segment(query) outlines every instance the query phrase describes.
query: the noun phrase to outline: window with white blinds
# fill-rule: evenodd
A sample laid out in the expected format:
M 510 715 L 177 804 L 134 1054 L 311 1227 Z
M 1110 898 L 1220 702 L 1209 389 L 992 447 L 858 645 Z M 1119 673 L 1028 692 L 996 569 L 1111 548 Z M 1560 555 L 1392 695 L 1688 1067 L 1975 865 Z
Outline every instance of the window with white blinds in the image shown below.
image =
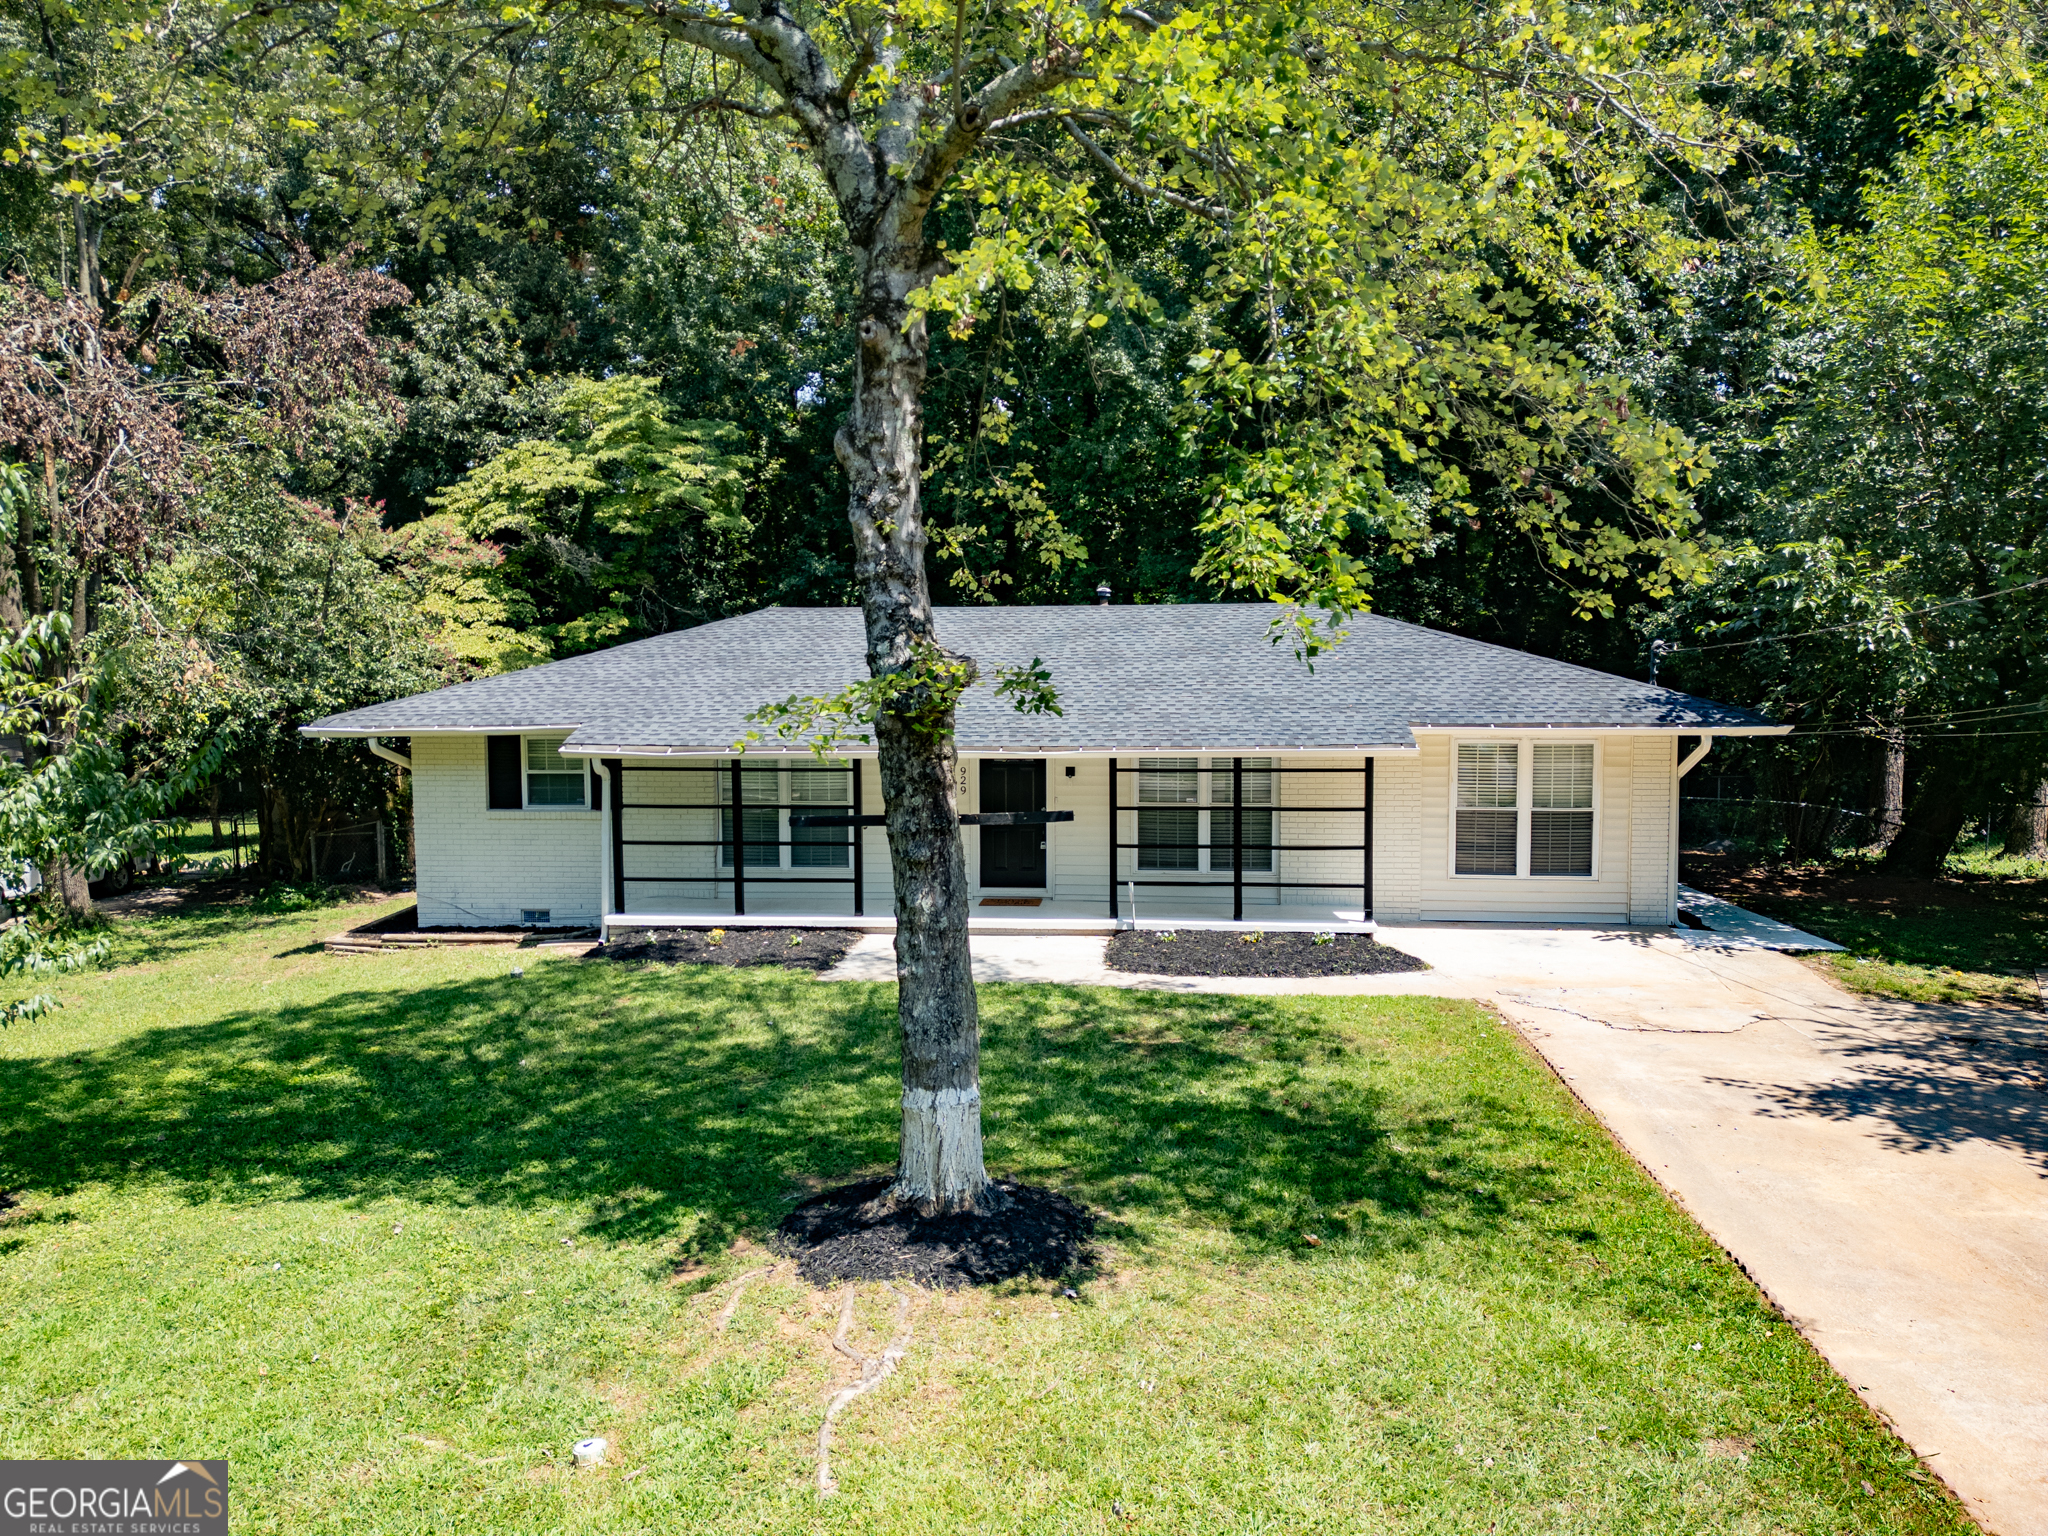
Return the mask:
M 801 808 L 809 804 L 837 808 L 816 814 L 851 814 L 851 768 L 835 767 L 821 769 L 792 769 L 789 773 L 789 800 L 793 807 L 792 823 L 806 813 Z M 850 866 L 852 827 L 805 827 L 792 824 L 790 832 L 790 864 L 796 868 L 844 868 Z
M 1593 828 L 1594 750 L 1592 744 L 1538 744 L 1532 746 L 1529 873 L 1536 876 L 1591 876 L 1593 867 Z
M 1271 758 L 1245 758 L 1242 776 L 1244 800 L 1242 846 L 1246 872 L 1271 872 L 1273 868 L 1273 779 Z M 1233 819 L 1237 814 L 1232 805 L 1234 777 L 1232 758 L 1211 759 L 1211 801 L 1217 808 L 1211 812 L 1210 845 L 1210 870 L 1230 872 L 1233 858 Z
M 1137 828 L 1138 834 L 1137 867 L 1141 870 L 1194 871 L 1200 869 L 1199 759 L 1189 758 L 1143 758 L 1139 759 Z
M 529 738 L 525 740 L 527 800 L 528 807 L 582 807 L 585 803 L 586 768 L 582 759 L 562 757 L 560 750 L 566 738 Z
M 1514 875 L 1518 873 L 1519 744 L 1512 743 L 1461 743 L 1457 749 L 1454 872 L 1464 875 Z
M 1490 741 L 1461 743 L 1456 746 L 1453 871 L 1457 875 L 1590 877 L 1594 874 L 1596 749 L 1592 743 Z
M 779 868 L 782 863 L 780 846 L 780 814 L 774 807 L 779 798 L 780 772 L 762 772 L 749 765 L 741 770 L 741 794 L 744 805 L 762 807 L 743 809 L 743 830 L 746 868 Z M 723 869 L 733 866 L 733 811 L 720 810 L 718 863 Z M 732 803 L 732 776 L 727 763 L 721 763 L 715 776 L 718 787 L 717 799 L 726 806 Z

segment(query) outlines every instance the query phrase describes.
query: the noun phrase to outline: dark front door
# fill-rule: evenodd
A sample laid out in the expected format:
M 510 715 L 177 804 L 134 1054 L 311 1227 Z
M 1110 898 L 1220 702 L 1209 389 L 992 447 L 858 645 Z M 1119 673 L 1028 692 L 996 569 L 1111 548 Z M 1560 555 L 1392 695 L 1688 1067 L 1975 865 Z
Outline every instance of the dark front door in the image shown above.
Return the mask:
M 1046 884 L 1046 827 L 1042 825 L 981 826 L 981 886 L 1043 889 Z M 984 812 L 1045 810 L 1046 764 L 1044 759 L 983 760 L 980 764 L 980 809 Z

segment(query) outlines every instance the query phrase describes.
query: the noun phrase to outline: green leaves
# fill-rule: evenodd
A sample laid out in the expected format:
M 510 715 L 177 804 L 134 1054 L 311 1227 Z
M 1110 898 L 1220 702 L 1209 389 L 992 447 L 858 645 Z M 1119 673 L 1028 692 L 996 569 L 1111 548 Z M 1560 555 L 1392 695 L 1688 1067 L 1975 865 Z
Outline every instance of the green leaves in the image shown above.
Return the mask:
M 653 538 L 688 522 L 720 537 L 737 538 L 751 531 L 742 509 L 748 460 L 731 450 L 736 434 L 727 424 L 711 421 L 670 421 L 655 380 L 629 375 L 605 379 L 573 378 L 558 399 L 560 425 L 555 439 L 518 442 L 429 502 L 477 539 L 574 534 L 586 520 L 616 534 Z

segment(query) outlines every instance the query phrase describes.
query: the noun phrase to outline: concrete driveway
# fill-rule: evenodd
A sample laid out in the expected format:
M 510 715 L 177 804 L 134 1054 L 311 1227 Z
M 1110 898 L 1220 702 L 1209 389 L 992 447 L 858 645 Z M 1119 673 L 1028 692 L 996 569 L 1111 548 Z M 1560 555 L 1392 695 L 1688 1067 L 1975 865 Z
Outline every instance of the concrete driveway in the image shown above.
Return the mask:
M 2048 1536 L 2048 1041 L 2042 1013 L 1884 1004 L 1856 998 L 1754 934 L 1445 925 L 1386 928 L 1380 937 L 1432 964 L 1430 973 L 1306 982 L 1139 977 L 1103 968 L 1101 939 L 976 938 L 976 976 L 983 981 L 1056 981 L 1233 993 L 1430 994 L 1494 1003 L 1637 1158 L 1738 1260 L 1833 1364 L 1998 1536 Z M 893 979 L 889 939 L 862 942 L 830 976 Z

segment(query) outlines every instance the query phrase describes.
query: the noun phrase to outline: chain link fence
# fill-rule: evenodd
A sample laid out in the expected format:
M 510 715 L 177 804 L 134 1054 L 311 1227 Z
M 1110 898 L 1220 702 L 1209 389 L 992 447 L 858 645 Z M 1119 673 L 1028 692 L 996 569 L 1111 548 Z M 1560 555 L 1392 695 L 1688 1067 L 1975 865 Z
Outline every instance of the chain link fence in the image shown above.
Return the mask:
M 315 881 L 389 884 L 392 872 L 402 857 L 402 845 L 395 846 L 384 821 L 379 820 L 309 833 L 308 850 L 310 878 Z

